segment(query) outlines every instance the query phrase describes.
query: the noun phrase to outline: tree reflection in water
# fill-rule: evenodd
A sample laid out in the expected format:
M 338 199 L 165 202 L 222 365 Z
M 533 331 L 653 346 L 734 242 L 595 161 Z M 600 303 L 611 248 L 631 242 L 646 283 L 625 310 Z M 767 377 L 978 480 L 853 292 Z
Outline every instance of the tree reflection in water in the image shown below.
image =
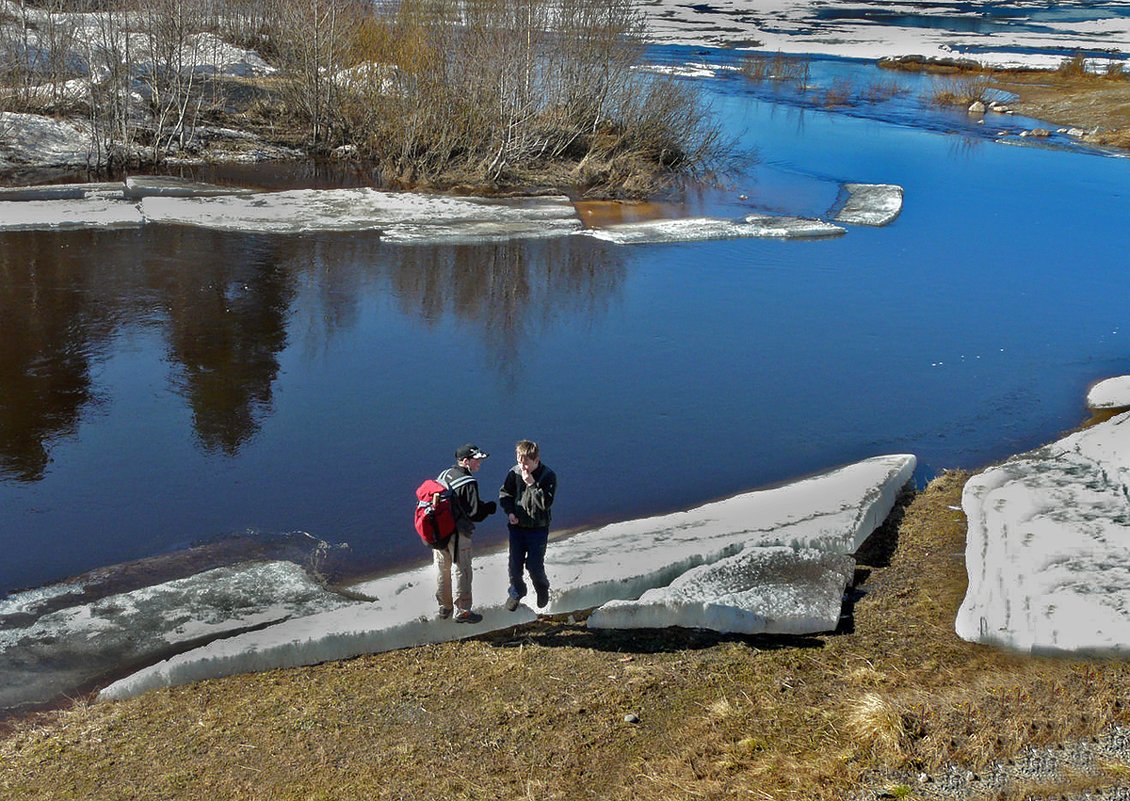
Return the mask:
M 0 238 L 0 478 L 34 483 L 45 476 L 51 442 L 74 434 L 97 394 L 92 381 L 92 361 L 111 351 L 117 330 L 156 325 L 163 330 L 175 388 L 191 409 L 196 437 L 206 451 L 235 457 L 272 412 L 273 389 L 293 316 L 316 317 L 325 340 L 355 324 L 359 299 L 375 292 L 393 294 L 403 314 L 431 326 L 452 318 L 479 332 L 504 381 L 512 384 L 538 330 L 560 318 L 585 319 L 601 313 L 620 293 L 626 271 L 619 249 L 582 237 L 453 246 L 395 246 L 381 243 L 375 234 L 276 236 L 223 233 L 188 227 L 155 226 L 135 231 L 90 231 L 7 234 Z M 299 284 L 314 291 L 298 293 Z
M 391 286 L 405 314 L 415 314 L 431 326 L 451 314 L 481 332 L 495 364 L 506 379 L 512 382 L 537 329 L 563 317 L 583 319 L 598 316 L 620 293 L 626 272 L 621 249 L 584 237 L 568 237 L 559 239 L 511 241 L 497 244 L 396 249 L 391 256 Z
M 203 448 L 233 456 L 258 430 L 262 419 L 270 414 L 273 384 L 279 371 L 278 355 L 287 343 L 286 323 L 294 293 L 294 277 L 281 263 L 286 257 L 287 239 L 217 235 L 184 228 L 173 228 L 166 240 L 167 250 L 148 261 L 150 284 L 159 291 L 168 317 L 168 341 L 171 360 L 178 365 L 178 387 L 192 409 L 195 430 Z M 189 269 L 166 269 L 167 258 L 175 258 Z M 199 260 L 185 256 L 199 250 Z
M 80 264 L 99 238 L 97 234 L 85 234 L 73 239 L 59 233 L 8 235 L 0 248 L 0 477 L 29 482 L 41 479 L 49 462 L 48 442 L 74 433 L 83 409 L 92 401 L 91 360 L 103 348 L 113 328 L 114 308 L 105 296 L 109 292 L 97 264 Z

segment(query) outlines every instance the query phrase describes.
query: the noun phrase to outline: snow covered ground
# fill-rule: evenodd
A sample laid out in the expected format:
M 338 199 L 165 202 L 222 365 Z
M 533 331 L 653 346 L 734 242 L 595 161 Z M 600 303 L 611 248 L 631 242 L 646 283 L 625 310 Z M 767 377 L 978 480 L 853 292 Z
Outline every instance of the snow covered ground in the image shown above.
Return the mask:
M 1053 68 L 1077 50 L 1087 55 L 1098 70 L 1111 60 L 1124 62 L 1130 49 L 1130 5 L 1126 2 L 1048 4 L 1034 1 L 1003 4 L 983 1 L 923 0 L 914 3 L 897 0 L 757 0 L 716 0 L 706 3 L 687 3 L 676 0 L 654 0 L 643 4 L 650 23 L 652 37 L 656 42 L 744 48 L 791 54 L 805 53 L 871 59 L 912 55 L 940 58 L 970 58 L 988 66 Z

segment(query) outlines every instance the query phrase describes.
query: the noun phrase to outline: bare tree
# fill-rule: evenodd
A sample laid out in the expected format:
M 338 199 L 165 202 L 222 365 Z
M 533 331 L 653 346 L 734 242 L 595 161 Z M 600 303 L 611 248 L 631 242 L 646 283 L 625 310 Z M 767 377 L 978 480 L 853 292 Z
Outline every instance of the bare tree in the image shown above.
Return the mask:
M 207 20 L 205 4 L 199 0 L 145 0 L 140 10 L 134 13 L 143 34 L 139 39 L 141 60 L 138 66 L 138 77 L 146 89 L 151 122 L 151 151 L 153 161 L 160 161 L 175 149 L 184 147 L 195 128 L 203 101 L 200 84 L 200 70 L 204 57 L 201 33 Z
M 355 5 L 347 0 L 279 0 L 272 38 L 277 49 L 277 58 L 287 77 L 285 84 L 287 105 L 308 125 L 308 143 L 315 147 L 326 143 L 336 122 L 337 88 L 336 74 L 344 64 L 347 45 L 345 21 L 349 10 Z

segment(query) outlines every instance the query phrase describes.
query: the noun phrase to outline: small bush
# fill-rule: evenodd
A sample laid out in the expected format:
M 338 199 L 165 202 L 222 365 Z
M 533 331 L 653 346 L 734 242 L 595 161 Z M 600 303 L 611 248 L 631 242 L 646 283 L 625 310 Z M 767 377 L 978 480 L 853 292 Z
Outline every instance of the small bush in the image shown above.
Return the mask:
M 772 56 L 753 54 L 746 57 L 742 63 L 741 74 L 748 79 L 755 82 L 769 81 L 794 84 L 799 91 L 807 90 L 810 73 L 810 58 L 802 56 L 787 56 L 779 51 Z
M 852 84 L 847 78 L 836 78 L 830 87 L 824 91 L 821 101 L 823 106 L 830 108 L 846 106 L 852 105 L 854 101 L 852 91 Z
M 929 99 L 936 105 L 943 106 L 960 106 L 965 108 L 978 101 L 987 104 L 991 101 L 993 92 L 990 83 L 990 79 L 986 76 L 979 76 L 971 78 L 950 79 L 940 83 Z
M 1065 59 L 1059 66 L 1056 71 L 1059 76 L 1070 78 L 1086 77 L 1090 74 L 1087 69 L 1086 60 L 1082 53 L 1078 53 Z

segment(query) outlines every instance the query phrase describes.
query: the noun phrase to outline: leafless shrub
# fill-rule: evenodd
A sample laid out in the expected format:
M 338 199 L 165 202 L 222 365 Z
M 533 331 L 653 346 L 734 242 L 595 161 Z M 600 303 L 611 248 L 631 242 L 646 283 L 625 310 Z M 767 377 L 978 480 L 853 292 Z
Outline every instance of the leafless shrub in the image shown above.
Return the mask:
M 1082 53 L 1077 53 L 1072 56 L 1064 59 L 1056 69 L 1056 73 L 1062 77 L 1084 77 L 1089 75 L 1085 58 Z
M 851 105 L 853 102 L 852 85 L 850 81 L 845 78 L 836 78 L 828 88 L 824 90 L 821 96 L 821 102 L 823 106 L 830 108 Z
M 906 94 L 909 91 L 894 81 L 878 81 L 872 83 L 865 87 L 861 93 L 861 98 L 869 102 L 876 103 L 891 99 L 898 96 Z
M 934 104 L 942 106 L 958 106 L 967 107 L 978 101 L 988 104 L 993 96 L 991 80 L 988 76 L 976 76 L 967 78 L 949 79 L 939 83 L 929 98 Z
M 404 0 L 393 13 L 356 27 L 348 57 L 356 63 L 340 86 L 341 130 L 379 163 L 387 182 L 405 184 L 469 182 L 490 185 L 518 185 L 537 172 L 590 188 L 664 183 L 663 175 L 694 173 L 722 149 L 715 127 L 691 91 L 632 71 L 641 51 L 642 16 L 631 0 L 480 0 L 458 3 L 445 0 Z
M 747 78 L 756 82 L 770 81 L 793 84 L 800 91 L 806 91 L 809 83 L 811 60 L 804 56 L 787 56 L 779 51 L 771 56 L 752 54 L 745 58 L 740 72 Z
M 194 130 L 204 98 L 201 92 L 199 69 L 204 61 L 204 41 L 197 35 L 204 29 L 207 18 L 205 4 L 191 0 L 147 0 L 132 14 L 143 35 L 137 38 L 138 47 L 133 54 L 138 64 L 138 76 L 144 88 L 151 121 L 150 145 L 153 161 L 160 161 L 176 148 L 183 148 Z

